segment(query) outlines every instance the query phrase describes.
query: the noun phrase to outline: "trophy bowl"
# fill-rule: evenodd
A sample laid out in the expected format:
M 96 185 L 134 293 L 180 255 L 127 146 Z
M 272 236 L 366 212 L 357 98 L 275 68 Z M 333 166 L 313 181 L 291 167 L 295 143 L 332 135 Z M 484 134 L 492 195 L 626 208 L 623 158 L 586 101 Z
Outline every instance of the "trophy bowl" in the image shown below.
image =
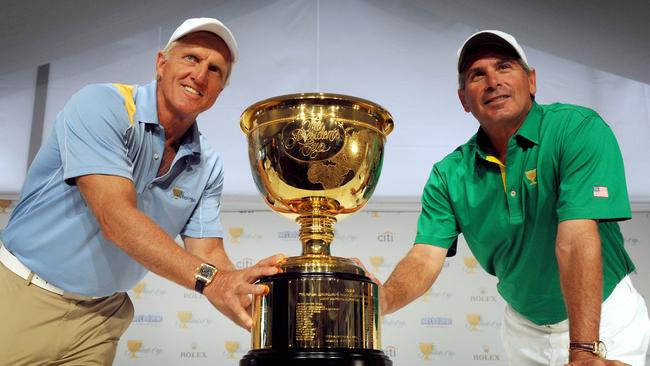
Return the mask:
M 330 93 L 302 93 L 275 97 L 253 104 L 243 112 L 240 125 L 247 137 L 250 166 L 255 183 L 269 208 L 300 224 L 299 238 L 302 245 L 302 255 L 287 258 L 281 265 L 282 273 L 259 280 L 271 289 L 268 295 L 255 298 L 253 305 L 252 351 L 239 363 L 244 366 L 283 364 L 291 365 L 314 364 L 318 359 L 326 365 L 376 365 L 392 365 L 380 349 L 379 334 L 378 288 L 351 259 L 330 256 L 330 245 L 334 237 L 334 223 L 362 209 L 371 196 L 380 176 L 386 136 L 393 130 L 392 116 L 381 106 L 360 98 Z

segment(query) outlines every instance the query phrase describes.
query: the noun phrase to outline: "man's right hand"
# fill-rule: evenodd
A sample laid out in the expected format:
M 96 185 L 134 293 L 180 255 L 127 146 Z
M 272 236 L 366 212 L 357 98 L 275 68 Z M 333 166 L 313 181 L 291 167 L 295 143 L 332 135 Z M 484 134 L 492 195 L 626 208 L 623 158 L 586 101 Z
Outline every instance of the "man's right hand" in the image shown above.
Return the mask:
M 229 270 L 222 270 L 218 271 L 210 285 L 206 286 L 203 293 L 216 308 L 234 322 L 245 329 L 250 330 L 252 325 L 252 320 L 250 311 L 251 307 L 252 296 L 259 296 L 267 294 L 269 290 L 267 286 L 254 284 L 259 278 L 276 274 L 280 271 L 278 264 L 284 260 L 285 256 L 281 254 L 277 254 L 263 259 L 253 266 L 244 269 L 228 271 Z

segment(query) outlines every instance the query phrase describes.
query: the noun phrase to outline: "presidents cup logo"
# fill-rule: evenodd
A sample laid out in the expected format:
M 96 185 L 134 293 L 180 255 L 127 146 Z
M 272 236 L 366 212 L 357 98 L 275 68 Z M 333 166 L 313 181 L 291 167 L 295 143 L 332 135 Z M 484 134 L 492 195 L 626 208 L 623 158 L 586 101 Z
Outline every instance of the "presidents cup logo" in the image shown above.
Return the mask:
M 129 352 L 129 358 L 137 358 L 137 353 L 140 349 L 142 346 L 142 341 L 140 340 L 127 340 L 127 348 Z
M 240 342 L 238 341 L 234 341 L 230 340 L 232 341 L 226 341 L 224 342 L 224 346 L 226 354 L 226 358 L 229 359 L 234 359 L 239 358 L 235 356 L 240 347 Z
M 186 311 L 179 311 L 177 314 L 178 319 L 180 322 L 180 328 L 184 328 L 184 329 L 188 328 L 187 324 L 192 318 L 192 312 Z
M 228 230 L 229 235 L 231 240 L 231 243 L 236 244 L 240 243 L 240 240 L 244 239 L 247 240 L 258 240 L 263 238 L 263 236 L 259 234 L 253 233 L 247 233 L 243 227 L 237 226 L 231 226 Z
M 156 296 L 162 296 L 166 295 L 167 291 L 163 289 L 148 286 L 147 282 L 141 281 L 133 287 L 131 291 L 134 293 L 133 300 L 140 300 L 145 297 Z
M 128 358 L 132 359 L 139 358 L 143 358 L 153 356 L 158 356 L 163 353 L 163 349 L 155 346 L 151 347 L 144 347 L 143 341 L 138 339 L 132 339 L 126 341 L 127 351 Z
M 11 200 L 6 200 L 2 199 L 1 201 L 0 199 L 0 213 L 8 213 L 8 211 L 7 209 L 11 206 L 12 202 Z
M 476 313 L 471 313 L 466 315 L 466 319 L 467 323 L 466 328 L 468 328 L 470 332 L 477 332 L 482 330 L 486 328 L 501 328 L 501 321 L 495 320 L 489 320 L 483 319 L 481 315 Z
M 380 272 L 380 267 L 384 264 L 384 260 L 385 261 L 383 256 L 370 256 L 370 263 L 373 269 L 373 272 L 376 273 Z
M 469 256 L 465 257 L 464 258 L 464 263 L 466 267 L 466 272 L 469 274 L 475 274 L 476 272 L 475 270 L 478 264 L 477 260 L 473 257 Z
M 316 161 L 325 160 L 331 158 L 335 155 L 343 148 L 345 141 L 345 132 L 342 124 L 332 117 L 325 116 L 320 113 L 307 116 L 303 115 L 298 119 L 285 125 L 282 132 L 283 143 L 283 147 L 290 156 L 301 161 Z
M 206 318 L 195 318 L 192 312 L 188 311 L 177 311 L 177 317 L 179 321 L 177 324 L 182 329 L 186 329 L 190 327 L 190 325 L 209 326 L 213 323 L 213 320 Z
M 420 354 L 420 358 L 424 361 L 431 361 L 432 359 L 436 360 L 445 359 L 451 359 L 455 357 L 455 352 L 449 350 L 441 349 L 437 348 L 434 343 L 428 342 L 420 342 L 419 345 Z
M 180 199 L 188 201 L 194 203 L 197 201 L 196 198 L 188 196 L 181 187 L 175 186 L 172 189 L 172 196 L 175 200 Z
M 436 290 L 432 287 L 424 293 L 421 297 L 422 302 L 429 302 L 430 298 L 432 298 L 436 299 L 436 301 L 440 299 L 444 300 L 449 299 L 454 296 L 452 292 L 443 290 L 441 291 Z
M 380 322 L 382 326 L 382 327 L 401 328 L 405 327 L 406 326 L 406 322 L 400 318 L 395 318 L 395 317 L 391 315 L 389 316 L 381 316 L 380 318 Z
M 481 316 L 478 314 L 467 314 L 466 317 L 467 322 L 469 326 L 469 331 L 474 332 L 478 331 L 478 326 L 481 320 Z
M 132 289 L 135 295 L 134 298 L 137 300 L 141 299 L 141 296 L 142 292 L 146 286 L 146 283 L 144 282 L 140 282 Z
M 229 228 L 228 232 L 231 237 L 231 242 L 234 243 L 239 243 L 239 238 L 243 235 L 244 231 L 243 227 L 229 227 Z

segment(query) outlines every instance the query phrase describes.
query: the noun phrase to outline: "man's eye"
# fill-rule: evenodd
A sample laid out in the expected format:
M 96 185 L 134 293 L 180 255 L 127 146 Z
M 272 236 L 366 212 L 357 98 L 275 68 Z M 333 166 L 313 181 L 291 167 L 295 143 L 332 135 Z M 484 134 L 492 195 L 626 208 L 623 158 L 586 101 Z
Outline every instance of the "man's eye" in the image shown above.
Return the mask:
M 484 73 L 482 72 L 474 72 L 470 74 L 469 79 L 473 81 L 474 81 L 481 79 L 484 75 Z
M 197 60 L 197 58 L 195 56 L 191 55 L 188 55 L 184 56 L 184 58 L 186 61 L 192 62 L 196 62 Z
M 499 69 L 504 70 L 511 69 L 512 67 L 513 66 L 509 63 L 499 64 Z

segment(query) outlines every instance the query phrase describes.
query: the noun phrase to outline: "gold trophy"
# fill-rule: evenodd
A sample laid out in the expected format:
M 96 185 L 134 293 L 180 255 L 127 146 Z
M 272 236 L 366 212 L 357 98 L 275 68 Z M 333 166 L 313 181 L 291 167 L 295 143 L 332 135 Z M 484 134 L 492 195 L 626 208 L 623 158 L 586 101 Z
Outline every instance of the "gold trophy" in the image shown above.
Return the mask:
M 319 93 L 307 93 L 275 97 L 256 103 L 245 110 L 241 117 L 241 128 L 247 136 L 249 157 L 253 178 L 266 203 L 274 210 L 300 224 L 301 255 L 287 258 L 281 265 L 282 273 L 260 279 L 259 283 L 269 286 L 269 295 L 255 297 L 253 306 L 252 350 L 239 362 L 241 366 L 289 365 L 391 366 L 392 362 L 381 352 L 378 288 L 352 260 L 329 255 L 334 224 L 339 220 L 361 209 L 372 195 L 380 176 L 385 139 L 393 128 L 392 117 L 384 108 L 367 100 L 343 95 Z

